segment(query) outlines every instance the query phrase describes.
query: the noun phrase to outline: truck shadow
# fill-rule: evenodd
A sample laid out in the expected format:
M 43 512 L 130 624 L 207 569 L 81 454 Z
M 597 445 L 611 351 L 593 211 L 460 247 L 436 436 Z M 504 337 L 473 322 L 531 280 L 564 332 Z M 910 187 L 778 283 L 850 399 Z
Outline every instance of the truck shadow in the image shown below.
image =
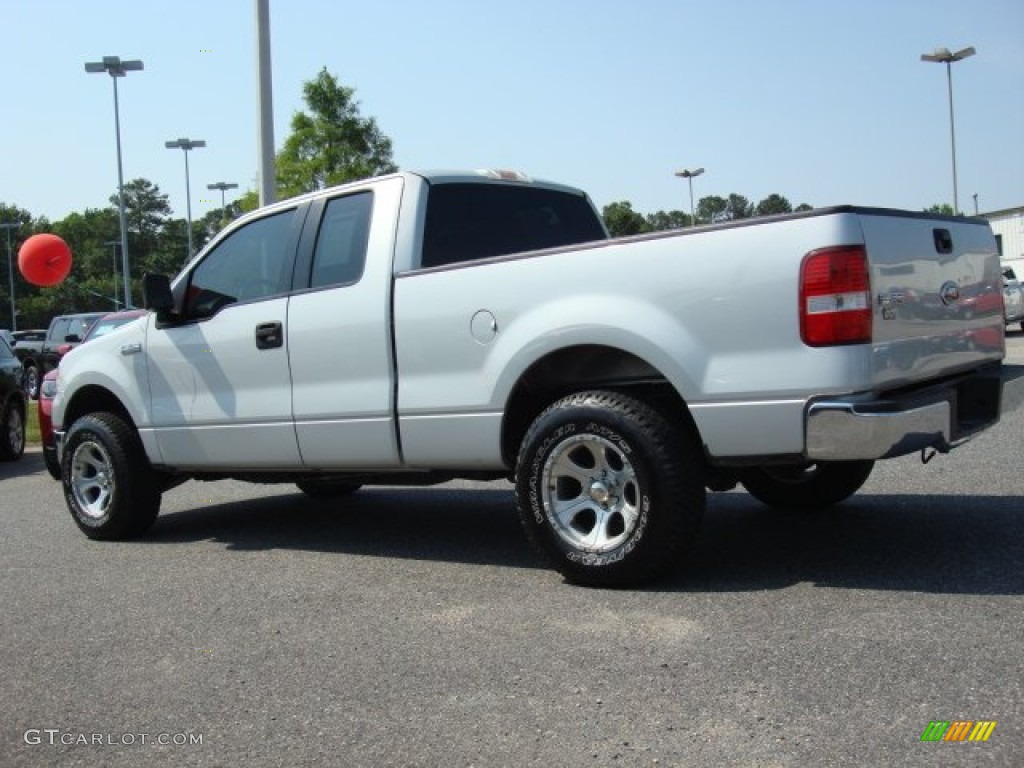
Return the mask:
M 862 495 L 830 510 L 808 515 L 778 514 L 742 493 L 710 495 L 707 518 L 694 560 L 686 569 L 648 588 L 652 591 L 687 593 L 761 591 L 808 583 L 828 588 L 886 590 L 949 594 L 1024 595 L 1024 518 L 1019 497 L 997 496 Z M 511 492 L 498 489 L 408 489 L 372 488 L 340 501 L 312 502 L 300 494 L 282 495 L 163 514 L 143 541 L 152 544 L 213 540 L 239 551 L 283 549 L 524 568 L 547 568 L 527 544 L 519 524 Z

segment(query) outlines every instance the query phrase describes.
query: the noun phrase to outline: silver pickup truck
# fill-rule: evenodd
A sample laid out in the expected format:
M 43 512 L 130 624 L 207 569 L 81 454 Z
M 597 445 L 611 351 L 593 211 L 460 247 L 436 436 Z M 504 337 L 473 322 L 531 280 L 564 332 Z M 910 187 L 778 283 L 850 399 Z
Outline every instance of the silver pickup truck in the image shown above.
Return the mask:
M 656 577 L 682 561 L 697 537 L 707 491 L 742 486 L 765 503 L 789 509 L 834 505 L 857 491 L 879 458 L 948 451 L 992 424 L 1021 397 L 1020 373 L 1005 366 L 1001 272 L 994 238 L 983 220 L 848 207 L 612 240 L 583 192 L 505 172 L 395 174 L 287 200 L 244 217 L 227 228 L 173 280 L 149 274 L 144 282 L 148 315 L 68 354 L 61 363 L 54 415 L 66 504 L 84 534 L 99 540 L 138 537 L 154 523 L 163 490 L 189 478 L 291 482 L 312 498 L 343 497 L 368 484 L 431 484 L 455 478 L 513 479 L 522 522 L 530 540 L 570 582 L 596 585 L 630 585 Z

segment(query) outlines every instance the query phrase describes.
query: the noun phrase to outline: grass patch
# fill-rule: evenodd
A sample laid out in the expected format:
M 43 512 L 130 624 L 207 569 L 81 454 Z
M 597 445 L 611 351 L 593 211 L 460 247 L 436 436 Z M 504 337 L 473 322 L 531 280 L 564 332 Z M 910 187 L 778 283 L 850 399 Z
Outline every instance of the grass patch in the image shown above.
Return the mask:
M 26 411 L 26 444 L 37 445 L 41 444 L 41 436 L 38 419 L 38 407 L 36 401 L 29 401 Z

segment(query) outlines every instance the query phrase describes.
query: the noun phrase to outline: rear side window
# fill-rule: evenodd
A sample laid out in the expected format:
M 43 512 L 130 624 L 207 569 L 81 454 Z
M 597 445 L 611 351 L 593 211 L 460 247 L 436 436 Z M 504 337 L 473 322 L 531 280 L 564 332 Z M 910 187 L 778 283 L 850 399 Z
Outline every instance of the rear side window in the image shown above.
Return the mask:
M 370 220 L 372 209 L 372 194 L 367 192 L 333 199 L 327 203 L 317 238 L 312 268 L 311 287 L 317 287 L 355 283 L 360 279 L 365 265 Z
M 473 183 L 433 184 L 428 199 L 421 266 L 431 267 L 604 239 L 605 234 L 600 222 L 588 201 L 581 195 L 528 186 Z

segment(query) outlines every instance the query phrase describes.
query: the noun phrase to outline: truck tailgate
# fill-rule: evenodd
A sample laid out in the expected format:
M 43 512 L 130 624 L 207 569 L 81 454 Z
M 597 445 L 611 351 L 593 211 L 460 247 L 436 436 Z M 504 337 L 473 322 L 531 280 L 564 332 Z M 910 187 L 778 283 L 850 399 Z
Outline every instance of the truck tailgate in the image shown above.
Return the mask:
M 1004 353 L 1004 328 L 1001 272 L 996 243 L 987 222 L 974 219 L 893 214 L 883 211 L 861 211 L 861 223 L 870 264 L 873 299 L 873 346 L 872 377 L 875 388 L 894 388 L 964 370 L 1001 359 Z

